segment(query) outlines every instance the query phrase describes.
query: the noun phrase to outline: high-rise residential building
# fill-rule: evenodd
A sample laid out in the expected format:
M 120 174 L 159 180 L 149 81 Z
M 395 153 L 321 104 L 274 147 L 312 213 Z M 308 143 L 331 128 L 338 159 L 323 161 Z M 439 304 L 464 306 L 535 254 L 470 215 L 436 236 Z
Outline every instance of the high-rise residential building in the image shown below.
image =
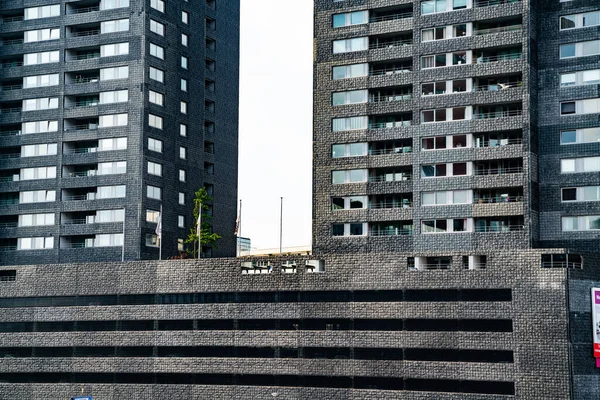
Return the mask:
M 237 138 L 239 39 L 239 1 L 225 0 L 178 1 L 150 0 L 112 0 L 66 1 L 56 0 L 36 3 L 4 2 L 0 5 L 0 200 L 0 263 L 109 261 L 159 258 L 157 222 L 162 220 L 162 257 L 174 256 L 185 246 L 184 240 L 194 226 L 193 205 L 195 192 L 204 186 L 214 200 L 208 213 L 212 215 L 213 231 L 223 236 L 214 255 L 234 255 L 236 246 L 234 232 L 237 198 Z M 211 256 L 211 248 L 203 251 Z
M 600 222 L 600 148 L 599 99 L 600 9 L 596 1 L 543 1 L 539 2 L 499 0 L 346 1 L 316 0 L 316 32 L 314 154 L 314 252 L 462 251 L 475 250 L 482 252 L 504 248 L 567 247 L 583 251 L 598 251 Z

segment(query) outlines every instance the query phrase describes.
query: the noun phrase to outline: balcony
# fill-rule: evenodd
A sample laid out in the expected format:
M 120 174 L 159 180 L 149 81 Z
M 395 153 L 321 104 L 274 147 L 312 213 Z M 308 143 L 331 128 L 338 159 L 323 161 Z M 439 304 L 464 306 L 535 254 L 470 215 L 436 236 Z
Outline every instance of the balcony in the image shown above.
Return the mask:
M 475 221 L 475 232 L 480 233 L 516 232 L 521 232 L 525 230 L 523 216 L 517 216 L 513 217 L 498 217 L 476 218 Z
M 373 116 L 369 117 L 368 129 L 380 129 L 391 128 L 408 127 L 412 125 L 412 113 L 403 113 L 401 114 L 385 115 L 377 116 Z
M 452 257 L 409 257 L 407 261 L 409 271 L 418 271 L 441 270 L 447 270 L 451 269 L 452 265 Z
M 23 66 L 23 58 L 22 56 L 17 59 L 3 60 L 2 60 L 0 64 L 0 68 L 3 69 L 7 69 L 18 68 Z
M 523 55 L 521 47 L 512 47 L 514 48 L 500 49 L 487 49 L 473 50 L 473 54 L 472 61 L 473 64 L 479 64 L 496 62 L 516 60 L 523 60 Z
M 412 45 L 413 43 L 412 34 L 401 35 L 396 34 L 392 35 L 384 35 L 372 37 L 369 38 L 369 50 L 380 49 L 395 48 Z
M 520 0 L 474 0 L 473 5 L 474 8 L 486 7 L 491 6 L 509 4 L 515 3 L 519 3 L 522 1 Z
M 489 83 L 477 82 L 477 79 L 473 84 L 472 92 L 492 92 L 501 91 L 512 88 L 520 88 L 524 86 L 522 80 L 515 80 L 511 81 L 507 80 L 503 81 L 499 81 L 496 83 Z
M 369 76 L 374 76 L 389 75 L 412 72 L 412 60 L 400 60 L 396 61 L 390 61 L 375 63 L 370 64 L 369 69 Z
M 66 27 L 66 38 L 87 37 L 100 35 L 101 31 L 100 30 L 100 23 L 93 23 L 95 24 L 90 24 L 71 26 Z
M 368 182 L 387 182 L 410 181 L 412 178 L 412 168 L 410 167 L 395 168 L 383 168 L 372 170 L 369 172 Z
M 473 145 L 475 148 L 498 147 L 514 145 L 521 145 L 523 142 L 522 131 L 508 131 L 504 132 L 493 132 L 481 134 L 474 134 L 474 140 Z
M 100 70 L 88 70 L 87 71 L 73 72 L 65 73 L 65 84 L 69 85 L 78 84 L 82 84 L 99 82 L 100 78 Z
M 412 7 L 403 6 L 401 7 L 390 7 L 386 8 L 374 9 L 369 11 L 369 23 L 374 23 L 400 20 L 410 18 L 413 16 L 412 11 Z
M 3 92 L 7 92 L 17 90 L 19 90 L 23 88 L 22 80 L 18 81 L 4 82 L 1 87 L 0 85 L 0 90 Z
M 375 195 L 370 197 L 368 207 L 370 209 L 391 209 L 408 208 L 412 207 L 412 193 L 407 193 L 405 194 L 395 194 Z
M 371 89 L 369 92 L 368 101 L 371 103 L 392 102 L 405 101 L 412 99 L 412 87 L 391 87 L 389 88 L 375 89 Z
M 77 96 L 66 96 L 64 101 L 65 101 L 64 108 L 79 108 L 97 106 L 99 103 L 99 97 L 98 93 L 93 95 Z
M 19 226 L 18 219 L 18 215 L 10 215 L 12 216 L 8 216 L 0 217 L 0 229 L 7 228 L 15 228 Z
M 18 169 L 13 169 L 11 170 L 6 170 L 0 171 L 0 183 L 14 182 L 18 182 L 20 179 L 20 170 Z
M 18 250 L 17 239 L 3 239 L 5 240 L 0 240 L 0 253 L 9 252 Z
M 0 206 L 20 205 L 19 193 L 17 192 L 18 193 L 12 192 L 14 193 L 0 193 Z
M 369 236 L 378 237 L 401 236 L 407 236 L 413 234 L 413 228 L 412 221 L 391 221 L 387 222 L 377 222 L 369 224 Z
M 369 149 L 368 153 L 372 156 L 380 155 L 401 154 L 407 154 L 412 152 L 412 139 L 405 139 L 403 140 L 379 141 L 369 143 Z
M 473 195 L 473 204 L 496 204 L 517 203 L 521 203 L 524 201 L 523 192 L 522 188 L 508 188 L 506 189 L 498 189 L 476 190 Z
M 482 106 L 474 106 L 473 111 L 473 119 L 475 120 L 490 119 L 523 116 L 522 104 L 513 104 Z
M 23 44 L 24 43 L 24 39 L 21 35 L 21 37 L 9 37 L 0 39 L 0 45 L 3 46 L 7 46 Z
M 20 103 L 10 103 L 4 104 L 0 106 L 0 114 L 16 114 L 22 112 L 22 103 L 18 102 Z
M 97 118 L 90 118 L 88 119 L 69 119 L 65 120 L 64 127 L 65 131 L 85 131 L 98 129 L 99 119 Z
M 100 1 L 94 0 L 96 1 L 91 1 L 79 0 L 81 1 L 70 2 L 66 4 L 66 14 L 68 15 L 85 14 L 100 11 Z
M 503 175 L 508 174 L 523 173 L 523 159 L 511 159 L 509 160 L 505 160 L 483 161 L 474 162 L 473 169 L 474 175 L 480 176 L 489 175 Z
M 65 56 L 66 61 L 75 61 L 96 59 L 100 58 L 100 46 L 96 47 L 81 49 L 67 49 Z
M 19 22 L 24 20 L 24 14 L 22 10 L 20 11 L 15 11 L 14 14 L 8 14 L 2 15 L 2 22 L 4 23 Z

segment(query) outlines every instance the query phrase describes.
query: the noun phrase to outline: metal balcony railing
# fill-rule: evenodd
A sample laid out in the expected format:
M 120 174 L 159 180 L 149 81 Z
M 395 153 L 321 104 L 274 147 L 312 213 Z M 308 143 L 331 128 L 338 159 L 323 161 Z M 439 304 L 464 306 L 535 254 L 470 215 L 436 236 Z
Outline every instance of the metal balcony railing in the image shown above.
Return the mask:
M 401 13 L 389 15 L 379 16 L 370 17 L 369 19 L 369 23 L 373 23 L 380 22 L 396 20 L 410 18 L 412 18 L 412 12 L 404 12 L 406 13 Z
M 15 107 L 13 108 L 6 108 L 0 109 L 0 114 L 4 114 L 19 113 L 23 110 L 22 109 L 21 107 Z
M 523 143 L 523 138 L 512 138 L 510 139 L 505 139 L 483 140 L 479 142 L 475 141 L 474 146 L 475 148 L 494 147 L 499 147 L 509 145 L 519 145 Z
M 514 54 L 507 54 L 491 56 L 486 56 L 474 57 L 472 61 L 473 64 L 487 63 L 494 62 L 514 60 L 518 60 L 523 59 L 523 53 L 516 53 Z
M 524 202 L 524 196 L 495 196 L 493 197 L 475 197 L 473 200 L 473 204 L 481 204 L 498 203 L 500 204 L 505 203 Z
M 404 181 L 408 181 L 412 179 L 412 174 L 410 173 L 389 173 L 391 174 L 373 176 L 369 176 L 368 178 L 368 182 L 385 182 Z
M 92 30 L 80 31 L 76 32 L 72 32 L 70 33 L 70 37 L 82 37 L 99 35 L 100 34 L 100 30 L 98 29 L 94 29 Z
M 507 4 L 516 3 L 520 2 L 522 0 L 475 0 L 473 5 L 475 8 L 482 7 Z
M 81 84 L 97 82 L 99 81 L 99 76 L 89 77 L 85 77 L 77 76 L 74 81 L 70 82 L 73 84 Z
M 15 68 L 23 66 L 23 62 L 21 61 L 16 61 L 12 62 L 2 63 L 1 66 L 2 69 L 6 69 Z
M 24 16 L 15 16 L 11 17 L 6 17 L 2 18 L 3 23 L 17 22 L 22 21 L 24 20 Z
M 479 168 L 475 167 L 474 175 L 500 175 L 518 173 L 523 173 L 523 167 L 510 167 L 504 168 L 500 167 L 492 168 Z
M 99 11 L 99 6 L 92 6 L 90 7 L 74 9 L 67 13 L 68 15 L 75 14 L 79 14 L 88 13 L 92 12 Z
M 72 172 L 68 173 L 68 176 L 71 177 L 83 177 L 96 176 L 97 172 L 96 170 L 91 170 L 87 171 L 80 171 Z
M 489 226 L 477 226 L 476 224 L 475 228 L 475 232 L 480 233 L 506 232 L 523 231 L 524 229 L 524 225 L 511 225 Z
M 375 122 L 370 122 L 368 125 L 368 129 L 380 129 L 387 128 L 402 127 L 406 127 L 411 126 L 412 123 L 410 119 L 405 121 L 383 122 L 379 123 Z
M 557 261 L 554 261 L 550 262 L 542 262 L 542 268 L 567 268 L 580 269 L 584 268 L 582 263 L 574 262 L 562 261 L 564 262 Z
M 391 94 L 389 95 L 370 95 L 368 101 L 371 103 L 387 102 L 402 101 L 411 100 L 413 95 L 409 94 Z
M 451 264 L 420 264 L 418 268 L 416 266 L 412 266 L 408 268 L 409 271 L 413 271 L 434 270 L 446 270 L 451 269 Z
M 404 200 L 406 201 L 401 201 L 379 202 L 373 202 L 369 204 L 369 209 L 389 209 L 408 208 L 412 207 L 412 201 L 408 200 Z
M 99 100 L 95 101 L 78 101 L 71 104 L 70 107 L 75 108 L 85 107 L 96 106 L 99 104 Z
M 16 221 L 12 222 L 0 222 L 0 228 L 13 228 L 18 227 L 18 222 Z
M 405 236 L 412 235 L 413 231 L 412 229 L 385 229 L 381 230 L 377 229 L 374 229 L 369 232 L 369 236 L 377 237 L 388 236 Z
M 369 48 L 370 50 L 375 49 L 392 48 L 410 45 L 414 44 L 413 43 L 412 39 L 403 39 L 401 40 L 391 41 L 387 42 L 383 42 L 369 43 Z
M 20 158 L 21 156 L 21 154 L 19 153 L 12 153 L 8 154 L 0 154 L 0 159 L 11 159 Z
M 9 205 L 16 205 L 20 204 L 19 199 L 17 198 L 13 199 L 4 199 L 0 200 L 0 205 L 4 206 Z
M 24 39 L 20 38 L 16 39 L 10 39 L 2 40 L 0 43 L 1 44 L 4 46 L 12 45 L 23 44 L 24 43 Z
M 513 25 L 501 27 L 500 27 L 484 29 L 477 29 L 473 30 L 473 35 L 482 35 L 498 33 L 516 31 L 522 30 L 523 26 L 522 24 L 517 24 Z
M 15 176 L 0 176 L 0 182 L 18 182 L 19 180 L 18 175 L 13 175 Z
M 15 251 L 17 250 L 17 246 L 15 245 L 10 245 L 8 246 L 0 246 L 0 252 Z
M 470 266 L 467 264 L 463 265 L 464 269 L 486 269 L 487 265 L 486 263 L 475 263 Z
M 78 148 L 72 149 L 69 151 L 65 153 L 67 154 L 77 154 L 94 153 L 98 151 L 98 148 L 96 147 L 89 147 L 87 148 Z
M 16 275 L 8 275 L 6 276 L 0 276 L 0 281 L 4 282 L 15 281 L 16 281 Z
M 23 88 L 23 85 L 21 84 L 18 84 L 14 85 L 10 85 L 2 86 L 1 89 L 3 91 L 8 91 L 19 90 Z
M 397 154 L 401 154 L 412 153 L 412 146 L 406 146 L 404 147 L 400 147 L 385 149 L 380 149 L 376 150 L 372 149 L 369 150 L 369 155 L 373 155 L 371 156 L 378 155 Z
M 507 110 L 503 111 L 496 111 L 484 113 L 474 113 L 473 115 L 473 119 L 482 119 L 501 118 L 517 116 L 522 116 L 523 114 L 523 110 Z
M 20 130 L 14 130 L 10 131 L 0 131 L 0 137 L 11 136 L 18 136 L 22 134 L 22 131 Z
M 94 200 L 94 196 L 89 196 L 89 194 L 85 194 L 83 195 L 64 195 L 62 198 L 63 201 L 77 201 Z M 94 194 L 95 196 L 95 192 L 90 194 Z
M 66 58 L 68 59 L 66 60 L 71 61 L 84 60 L 100 58 L 100 53 L 98 52 L 99 53 L 81 54 L 72 55 Z
M 91 220 L 86 219 L 88 218 L 79 218 L 77 219 L 64 220 L 63 218 L 62 225 L 75 225 L 92 224 L 94 223 L 93 219 Z
M 493 84 L 486 85 L 476 86 L 473 87 L 472 91 L 476 92 L 481 91 L 499 91 L 511 88 L 520 87 L 524 86 L 522 81 L 515 81 L 513 82 L 509 82 Z
M 369 76 L 391 75 L 393 74 L 400 73 L 407 73 L 412 72 L 412 67 L 408 65 L 407 66 L 403 66 L 393 67 L 388 68 L 374 69 L 369 71 Z
M 98 129 L 98 125 L 95 125 L 84 124 L 80 125 L 76 125 L 72 126 L 66 128 L 67 131 L 76 131 L 91 130 Z

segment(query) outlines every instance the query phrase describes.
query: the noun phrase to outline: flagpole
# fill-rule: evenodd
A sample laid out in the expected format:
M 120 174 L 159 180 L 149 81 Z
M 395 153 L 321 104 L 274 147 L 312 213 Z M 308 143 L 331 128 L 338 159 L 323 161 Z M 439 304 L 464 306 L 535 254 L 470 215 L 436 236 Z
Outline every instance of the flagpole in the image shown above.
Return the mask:
M 163 214 L 162 203 L 160 207 L 159 218 L 160 227 L 159 234 L 159 260 L 162 260 L 162 224 Z
M 122 224 L 122 237 L 123 235 L 122 242 L 122 248 L 121 261 L 124 262 L 125 256 L 125 208 L 123 218 L 124 218 Z
M 202 209 L 202 202 L 199 202 L 198 216 L 197 223 L 196 231 L 198 238 L 198 249 L 197 258 L 200 259 L 201 257 L 201 229 Z
M 242 201 L 240 198 L 239 203 L 239 209 L 237 225 L 237 233 L 236 237 L 238 248 L 238 256 L 241 256 L 241 238 L 242 236 L 241 231 L 242 233 L 241 226 L 242 206 Z
M 280 257 L 282 254 L 282 243 L 283 229 L 283 225 L 282 221 L 283 217 L 283 197 L 281 197 L 280 200 Z

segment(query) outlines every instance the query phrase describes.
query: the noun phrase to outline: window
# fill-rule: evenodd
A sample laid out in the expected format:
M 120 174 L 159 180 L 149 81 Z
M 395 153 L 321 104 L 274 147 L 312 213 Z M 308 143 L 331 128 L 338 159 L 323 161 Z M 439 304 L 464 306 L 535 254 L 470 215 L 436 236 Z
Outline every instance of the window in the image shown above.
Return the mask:
M 367 223 L 348 223 L 344 224 L 332 224 L 332 236 L 336 237 L 349 236 L 366 236 L 367 232 L 368 232 Z
M 158 223 L 159 218 L 160 216 L 160 212 L 156 210 L 147 209 L 146 212 L 146 222 L 153 223 Z
M 592 99 L 588 99 L 572 101 L 563 102 L 560 106 L 561 115 L 583 114 L 600 113 L 600 98 L 594 98 Z
M 147 197 L 151 199 L 161 200 L 161 188 L 149 185 L 147 185 Z
M 145 245 L 148 247 L 159 247 L 159 241 L 160 243 L 158 236 L 154 234 L 146 234 L 145 239 Z
M 216 86 L 216 85 L 215 81 L 208 79 L 206 79 L 205 82 L 205 90 L 209 91 L 210 92 L 215 92 Z
M 152 19 L 150 21 L 150 31 L 157 34 L 161 36 L 165 36 L 165 25 L 159 22 Z
M 560 58 L 563 59 L 576 57 L 580 57 L 591 56 L 600 54 L 600 40 L 593 40 L 589 41 L 576 43 L 565 44 L 560 46 Z
M 357 38 L 338 40 L 333 41 L 333 53 L 336 54 L 359 51 L 368 50 L 369 45 L 369 41 L 368 37 L 361 37 Z
M 441 205 L 464 204 L 471 204 L 473 196 L 471 190 L 459 190 L 455 191 L 424 192 L 422 192 L 422 205 L 425 206 Z
M 121 150 L 127 149 L 127 137 L 118 138 L 100 139 L 98 146 L 98 151 L 102 151 Z
M 119 19 L 121 20 L 105 21 L 101 22 L 101 27 L 100 31 L 102 34 L 107 33 L 119 32 L 124 31 L 129 31 L 129 19 Z
M 51 63 L 59 63 L 59 51 L 48 51 L 46 52 L 34 53 L 24 54 L 24 59 L 23 64 L 24 66 L 31 65 L 35 65 Z
M 179 158 L 185 160 L 187 157 L 187 149 L 184 147 L 179 147 Z
M 129 66 L 121 66 L 123 67 L 104 68 L 100 70 L 100 80 L 103 81 L 122 79 L 127 79 L 129 76 Z
M 188 103 L 185 101 L 180 101 L 180 112 L 183 114 L 187 114 L 188 108 Z
M 600 128 L 585 128 L 576 130 L 562 131 L 561 134 L 561 145 L 570 144 L 591 143 L 600 142 Z
M 355 12 L 346 13 L 338 14 L 333 14 L 333 28 L 337 28 L 341 27 L 361 24 L 365 24 L 369 22 L 369 18 L 368 11 L 359 11 Z
M 215 30 L 216 28 L 216 22 L 214 19 L 210 18 L 206 18 L 205 23 L 206 28 L 208 29 Z
M 446 65 L 446 54 L 442 54 L 440 55 L 436 55 L 422 56 L 421 59 L 421 68 L 424 69 L 443 67 L 447 66 Z
M 42 75 L 23 77 L 23 88 L 47 87 L 51 86 L 55 86 L 59 84 L 59 74 L 49 74 L 47 75 Z
M 107 128 L 119 126 L 128 126 L 128 114 L 114 114 L 112 115 L 103 115 L 99 116 L 99 128 Z
M 60 38 L 60 28 L 46 28 L 48 29 L 43 29 L 28 31 L 24 31 L 24 43 L 38 42 L 41 41 L 56 40 Z
M 421 224 L 421 230 L 422 234 L 454 233 L 467 232 L 471 232 L 473 225 L 472 219 L 468 218 L 463 219 L 450 219 L 428 220 L 423 220 Z
M 103 186 L 97 188 L 96 199 L 122 198 L 126 197 L 126 185 L 118 185 L 116 186 Z
M 18 220 L 18 227 L 37 226 L 46 226 L 55 224 L 55 213 L 45 213 L 43 214 L 25 214 L 19 215 Z
M 41 6 L 37 7 L 25 8 L 24 11 L 24 20 L 29 20 L 45 18 L 54 17 L 60 15 L 60 4 L 55 4 L 53 5 Z
M 163 83 L 164 83 L 164 71 L 161 70 L 153 67 L 150 67 L 149 70 L 149 75 L 150 79 Z
M 181 14 L 181 21 L 185 24 L 189 24 L 189 13 L 185 11 L 182 11 Z
M 347 197 L 336 197 L 332 198 L 332 210 L 343 210 L 362 209 L 366 209 L 368 204 L 368 200 L 367 196 L 351 196 Z
M 150 0 L 150 7 L 163 13 L 164 13 L 165 9 L 165 4 L 163 0 Z
M 578 216 L 574 217 L 562 217 L 562 231 L 579 231 L 600 230 L 600 216 Z
M 113 210 L 100 210 L 96 211 L 96 216 L 93 222 L 100 223 L 123 222 L 125 217 L 124 209 L 117 209 Z
M 119 90 L 117 91 L 101 92 L 99 98 L 99 104 L 106 104 L 126 102 L 128 101 L 128 90 Z
M 179 171 L 179 181 L 182 182 L 186 182 L 186 171 L 181 169 Z
M 471 163 L 448 163 L 450 164 L 445 164 L 423 165 L 421 168 L 421 174 L 422 178 L 427 178 L 453 176 L 460 176 L 471 175 Z
M 129 6 L 129 0 L 102 0 L 100 3 L 100 10 L 105 10 L 130 7 Z
M 451 0 L 427 0 L 421 2 L 421 13 L 425 15 L 425 14 L 438 13 L 447 11 L 447 6 L 446 2 Z
M 180 136 L 185 137 L 187 136 L 187 125 L 183 124 L 180 124 Z
M 186 92 L 188 91 L 188 83 L 187 79 L 185 79 L 181 78 L 180 83 L 180 87 L 181 91 Z
M 427 110 L 421 112 L 421 123 L 427 123 L 462 120 L 469 119 L 467 116 L 470 116 L 471 112 L 470 108 L 464 107 L 455 107 L 457 108 L 447 109 Z
M 48 179 L 56 179 L 56 166 L 50 166 L 48 167 L 24 168 L 20 170 L 20 180 L 24 181 L 25 180 Z
M 352 130 L 358 130 L 367 129 L 368 125 L 368 117 L 364 116 L 358 116 L 360 117 L 337 118 L 332 119 L 332 126 L 333 132 L 347 131 Z
M 164 105 L 164 95 L 160 93 L 150 90 L 149 91 L 149 102 L 157 105 L 162 106 Z
M 31 157 L 40 156 L 57 155 L 57 143 L 51 143 L 49 144 L 25 145 L 21 146 L 21 157 Z
M 100 56 L 103 57 L 123 55 L 129 54 L 129 42 L 121 43 L 103 45 L 100 48 Z
M 584 158 L 564 159 L 561 160 L 561 173 L 579 173 L 596 172 L 600 172 L 600 157 L 582 157 Z
M 366 103 L 368 100 L 368 90 L 353 90 L 355 91 L 337 92 L 332 94 L 332 102 L 333 106 L 346 105 L 353 104 Z
M 581 28 L 587 27 L 596 26 L 600 25 L 600 11 L 593 11 L 591 12 L 568 15 L 560 17 L 560 29 L 563 30 Z
M 123 233 L 119 234 L 100 234 L 95 236 L 93 243 L 93 247 L 114 247 L 123 245 Z
M 22 101 L 22 111 L 33 111 L 53 109 L 58 109 L 58 98 L 37 98 L 35 99 L 27 99 Z
M 121 161 L 117 162 L 98 163 L 98 175 L 126 174 L 126 165 L 127 165 L 126 161 Z
M 39 190 L 37 191 L 25 191 L 19 193 L 19 202 L 23 204 L 31 203 L 35 203 L 52 202 L 56 201 L 56 191 L 52 190 Z
M 178 203 L 181 205 L 185 205 L 185 193 L 179 192 L 178 197 Z
M 153 43 L 150 43 L 150 55 L 151 55 L 162 60 L 164 60 L 164 48 L 160 46 Z
M 181 56 L 181 68 L 186 69 L 187 71 L 188 67 L 188 57 L 184 56 Z
M 332 158 L 349 157 L 360 156 L 364 156 L 368 154 L 368 143 L 352 143 L 350 144 L 334 144 L 332 147 Z
M 151 114 L 149 114 L 149 126 L 152 127 L 163 130 L 163 118 L 159 116 Z
M 581 71 L 570 73 L 560 75 L 560 86 L 563 87 L 579 85 L 591 85 L 600 84 L 600 69 Z
M 150 160 L 147 164 L 147 168 L 148 174 L 154 175 L 157 176 L 162 176 L 162 165 L 158 163 L 150 162 Z
M 361 64 L 357 64 L 338 66 L 334 66 L 332 70 L 332 74 L 333 80 L 346 79 L 350 78 L 363 77 L 368 76 L 368 63 L 363 63 Z
M 181 43 L 182 45 L 187 47 L 188 45 L 189 36 L 187 34 L 183 33 L 181 35 Z
M 422 32 L 422 42 L 441 40 L 446 39 L 446 31 L 447 31 L 446 27 L 438 27 L 436 28 L 423 29 Z
M 350 170 L 332 171 L 332 184 L 356 183 L 367 182 L 367 169 L 356 169 L 354 170 Z
M 161 140 L 154 139 L 152 138 L 148 138 L 148 150 L 160 153 L 162 153 L 163 143 Z
M 24 134 L 45 133 L 58 131 L 58 121 L 49 121 L 44 121 L 26 122 L 21 124 L 21 133 Z
M 184 216 L 180 215 L 178 215 L 178 227 L 181 228 L 185 228 L 185 220 Z
M 576 201 L 580 202 L 593 201 L 600 201 L 600 186 L 584 186 L 586 187 L 566 188 L 562 188 L 562 202 L 572 202 Z
M 17 241 L 17 250 L 31 250 L 50 249 L 54 248 L 54 237 L 31 237 L 29 238 L 19 238 Z

